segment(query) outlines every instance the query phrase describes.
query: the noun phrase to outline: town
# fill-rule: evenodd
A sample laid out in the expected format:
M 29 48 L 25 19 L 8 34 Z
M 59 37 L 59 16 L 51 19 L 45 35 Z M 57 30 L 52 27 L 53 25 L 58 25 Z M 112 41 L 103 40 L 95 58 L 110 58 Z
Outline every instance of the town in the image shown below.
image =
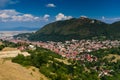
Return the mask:
M 40 41 L 34 42 L 23 40 L 18 40 L 12 39 L 14 40 L 10 40 L 10 42 L 17 43 L 29 44 L 29 45 L 33 48 L 36 46 L 45 48 L 50 50 L 62 56 L 63 57 L 65 57 L 69 59 L 79 60 L 81 60 L 79 59 L 84 60 L 84 58 L 90 58 L 86 60 L 91 61 L 93 61 L 93 57 L 94 58 L 96 62 L 97 58 L 95 58 L 91 55 L 87 53 L 94 51 L 101 49 L 107 49 L 115 47 L 119 47 L 120 45 L 120 41 L 118 40 L 113 40 L 115 41 L 109 40 L 102 41 L 96 40 L 79 40 L 81 41 L 77 40 L 74 40 L 74 39 L 70 41 L 60 42 L 56 42 L 50 41 L 44 42 Z M 21 50 L 25 50 L 26 47 L 23 45 L 22 47 L 21 45 L 19 49 Z M 84 54 L 84 55 L 82 54 L 83 52 Z M 83 57 L 84 56 L 86 57 Z
M 98 40 L 76 40 L 72 39 L 71 41 L 59 42 L 48 41 L 46 42 L 39 41 L 35 42 L 23 40 L 17 40 L 14 39 L 9 41 L 10 42 L 12 42 L 16 44 L 28 44 L 28 47 L 24 46 L 26 45 L 21 45 L 21 46 L 17 48 L 21 51 L 23 51 L 29 48 L 30 50 L 34 50 L 37 48 L 35 47 L 40 47 L 51 50 L 52 51 L 56 53 L 57 54 L 61 55 L 62 57 L 67 59 L 70 60 L 70 59 L 75 61 L 90 62 L 90 63 L 93 62 L 93 63 L 95 62 L 99 62 L 98 57 L 88 53 L 91 53 L 89 52 L 96 51 L 101 49 L 105 49 L 116 48 L 120 46 L 120 41 L 118 40 L 106 40 L 102 41 Z M 98 77 L 102 77 L 106 75 L 106 76 L 110 76 L 111 75 L 110 73 L 114 71 L 111 69 L 104 69 L 102 66 L 106 65 L 104 64 L 101 65 L 101 69 L 99 70 L 97 70 L 97 67 L 99 66 L 96 66 L 92 67 L 92 69 L 97 71 L 99 73 L 98 76 Z M 85 64 L 86 66 L 86 63 Z
M 89 40 L 91 39 L 87 40 L 83 39 L 84 40 L 77 40 L 73 39 L 70 41 L 60 42 L 46 41 L 48 42 L 37 41 L 33 41 L 25 40 L 20 38 L 16 39 L 12 37 L 7 37 L 0 40 L 2 41 L 6 41 L 11 42 L 15 44 L 19 44 L 21 45 L 15 48 L 8 48 L 10 49 L 14 49 L 11 51 L 6 51 L 5 48 L 0 52 L 0 58 L 4 58 L 15 57 L 20 54 L 24 55 L 25 56 L 29 56 L 31 55 L 27 52 L 25 51 L 29 49 L 30 50 L 34 50 L 32 51 L 36 50 L 37 47 L 41 47 L 49 50 L 55 52 L 55 53 L 60 55 L 64 58 L 68 60 L 79 61 L 81 61 L 85 63 L 86 66 L 86 63 L 84 62 L 91 62 L 89 63 L 99 62 L 99 60 L 97 56 L 90 54 L 88 53 L 95 51 L 97 51 L 101 49 L 107 49 L 116 48 L 120 46 L 120 41 L 118 40 Z M 92 69 L 98 72 L 98 77 L 102 77 L 106 75 L 108 76 L 112 75 L 110 73 L 114 71 L 111 69 L 104 69 L 102 66 L 100 70 L 97 70 L 97 67 L 99 66 L 95 66 L 93 67 L 92 68 Z M 105 65 L 100 65 L 103 66 Z

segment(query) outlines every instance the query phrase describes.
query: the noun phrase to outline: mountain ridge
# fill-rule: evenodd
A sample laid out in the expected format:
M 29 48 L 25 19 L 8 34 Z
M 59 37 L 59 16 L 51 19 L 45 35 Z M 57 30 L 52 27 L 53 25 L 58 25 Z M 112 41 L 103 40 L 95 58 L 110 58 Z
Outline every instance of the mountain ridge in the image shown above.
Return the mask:
M 87 18 L 82 17 L 77 19 L 75 18 L 73 18 L 69 20 L 57 21 L 46 25 L 40 29 L 41 30 L 35 31 L 37 32 L 33 34 L 28 37 L 29 40 L 36 41 L 62 41 L 74 39 L 79 39 L 77 40 L 86 39 L 92 39 L 94 37 L 105 36 L 106 39 L 116 39 L 116 38 L 118 39 L 120 35 L 119 28 L 120 30 L 120 22 L 116 22 L 112 24 L 108 24 L 99 20 Z

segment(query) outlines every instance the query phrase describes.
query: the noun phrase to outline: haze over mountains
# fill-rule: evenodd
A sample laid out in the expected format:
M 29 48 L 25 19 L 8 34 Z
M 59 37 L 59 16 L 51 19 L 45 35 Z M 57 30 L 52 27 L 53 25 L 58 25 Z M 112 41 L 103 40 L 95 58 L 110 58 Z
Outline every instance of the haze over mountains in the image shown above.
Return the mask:
M 0 28 L 0 31 L 35 31 L 39 29 L 40 28 L 35 28 L 27 27 L 19 26 L 21 27 L 9 28 Z
M 107 39 L 119 39 L 120 35 L 119 28 L 120 30 L 120 23 L 119 21 L 112 24 L 108 24 L 103 22 L 99 20 L 93 19 L 83 17 L 76 19 L 77 18 L 73 18 L 69 20 L 59 21 L 51 23 L 46 25 L 35 33 L 29 36 L 31 37 L 27 38 L 30 40 L 37 41 L 62 41 L 74 39 L 80 40 L 81 39 L 92 39 L 94 37 L 101 37 Z

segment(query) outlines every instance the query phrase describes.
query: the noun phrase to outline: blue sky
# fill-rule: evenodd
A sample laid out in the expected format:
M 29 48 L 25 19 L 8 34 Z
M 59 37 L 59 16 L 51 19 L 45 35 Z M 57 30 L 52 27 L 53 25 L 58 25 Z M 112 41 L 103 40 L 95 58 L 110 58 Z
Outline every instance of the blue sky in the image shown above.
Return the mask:
M 60 20 L 64 20 L 74 18 L 72 17 L 78 18 L 81 16 L 86 16 L 90 18 L 98 19 L 108 23 L 113 23 L 111 22 L 119 21 L 120 19 L 120 4 L 119 6 L 120 0 L 0 0 L 0 28 L 8 28 L 21 27 L 19 26 L 26 27 L 37 27 L 39 28 L 44 26 L 42 25 L 48 24 L 48 23 Z

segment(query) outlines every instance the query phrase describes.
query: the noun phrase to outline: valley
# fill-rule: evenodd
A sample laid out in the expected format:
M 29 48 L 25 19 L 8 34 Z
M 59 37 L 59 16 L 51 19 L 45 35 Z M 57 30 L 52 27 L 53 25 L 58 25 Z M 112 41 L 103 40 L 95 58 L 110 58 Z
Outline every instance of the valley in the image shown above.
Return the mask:
M 0 80 L 120 80 L 120 4 L 120 0 L 62 0 L 0 0 Z
M 13 39 L 14 36 L 19 34 L 26 33 L 31 33 L 36 31 L 0 31 L 0 39 L 7 40 Z

